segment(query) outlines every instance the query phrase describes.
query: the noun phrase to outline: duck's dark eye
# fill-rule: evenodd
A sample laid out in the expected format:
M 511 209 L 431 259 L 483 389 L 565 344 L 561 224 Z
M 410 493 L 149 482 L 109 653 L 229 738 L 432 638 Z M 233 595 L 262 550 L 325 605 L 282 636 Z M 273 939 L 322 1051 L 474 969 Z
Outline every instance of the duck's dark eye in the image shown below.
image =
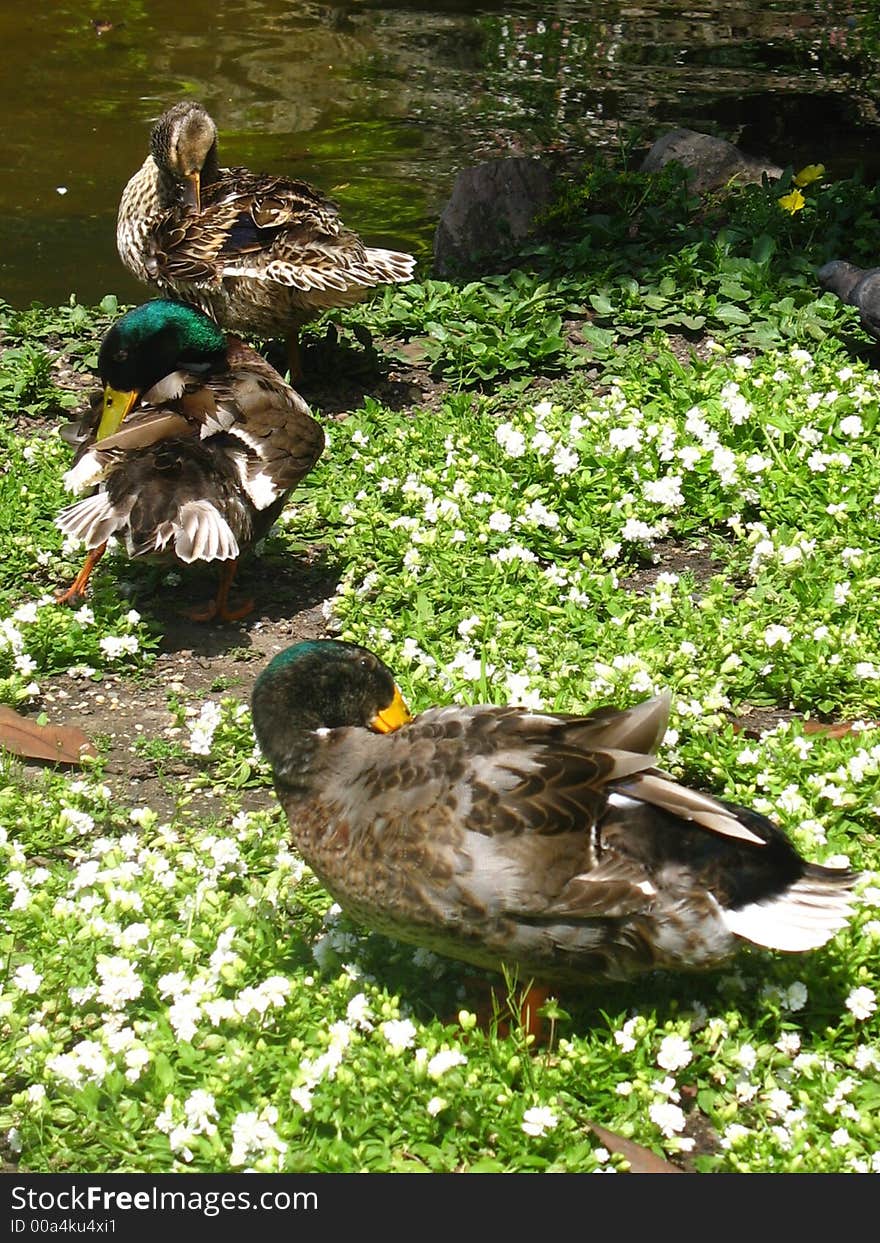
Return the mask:
M 114 360 L 118 362 L 123 362 L 127 360 L 128 356 L 128 352 L 127 348 L 121 348 L 116 352 L 114 356 Z
M 362 668 L 366 670 L 372 669 L 373 663 L 371 659 L 366 656 L 364 656 L 359 659 L 359 663 Z

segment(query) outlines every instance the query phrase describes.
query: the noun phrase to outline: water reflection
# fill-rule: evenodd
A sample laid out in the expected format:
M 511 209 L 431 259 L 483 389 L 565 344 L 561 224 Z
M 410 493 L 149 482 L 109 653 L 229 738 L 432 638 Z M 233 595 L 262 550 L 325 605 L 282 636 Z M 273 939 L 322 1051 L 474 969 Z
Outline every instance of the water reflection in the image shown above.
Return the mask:
M 372 243 L 396 245 L 428 256 L 436 216 L 457 168 L 483 157 L 537 149 L 562 140 L 588 146 L 618 143 L 621 126 L 640 126 L 647 140 L 670 125 L 685 124 L 725 134 L 780 163 L 821 159 L 841 174 L 861 160 L 872 166 L 877 145 L 876 63 L 865 54 L 863 36 L 871 4 L 806 3 L 738 5 L 706 0 L 701 4 L 533 2 L 508 3 L 302 2 L 278 0 L 189 0 L 121 0 L 103 9 L 92 3 L 47 3 L 27 13 L 0 11 L 0 33 L 7 66 L 0 87 L 5 122 L 0 140 L 0 295 L 15 304 L 63 299 L 72 291 L 87 301 L 111 291 L 135 300 L 144 292 L 122 269 L 115 252 L 114 223 L 120 189 L 145 155 L 150 121 L 175 99 L 191 94 L 203 101 L 220 125 L 223 161 L 288 172 L 314 181 L 340 199 L 346 219 Z

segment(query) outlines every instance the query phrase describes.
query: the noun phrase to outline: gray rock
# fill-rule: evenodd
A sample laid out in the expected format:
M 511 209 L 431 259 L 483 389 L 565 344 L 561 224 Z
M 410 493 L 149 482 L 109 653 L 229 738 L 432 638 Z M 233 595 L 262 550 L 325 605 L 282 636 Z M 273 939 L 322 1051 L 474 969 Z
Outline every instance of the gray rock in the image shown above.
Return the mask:
M 817 278 L 822 288 L 834 293 L 843 302 L 859 309 L 861 322 L 866 331 L 880 340 L 880 268 L 863 269 L 847 261 L 833 260 L 818 270 Z
M 693 188 L 698 194 L 732 182 L 741 184 L 760 183 L 764 175 L 772 179 L 780 178 L 783 171 L 780 167 L 742 152 L 733 144 L 726 140 L 687 129 L 676 129 L 661 136 L 654 144 L 642 163 L 642 170 L 648 172 L 656 171 L 671 161 L 676 161 L 688 170 L 692 178 Z
M 548 163 L 534 157 L 514 157 L 483 163 L 463 170 L 457 175 L 450 198 L 443 211 L 436 231 L 434 246 L 435 270 L 442 275 L 484 269 L 486 262 L 507 254 L 528 235 L 537 214 L 551 202 L 554 177 Z

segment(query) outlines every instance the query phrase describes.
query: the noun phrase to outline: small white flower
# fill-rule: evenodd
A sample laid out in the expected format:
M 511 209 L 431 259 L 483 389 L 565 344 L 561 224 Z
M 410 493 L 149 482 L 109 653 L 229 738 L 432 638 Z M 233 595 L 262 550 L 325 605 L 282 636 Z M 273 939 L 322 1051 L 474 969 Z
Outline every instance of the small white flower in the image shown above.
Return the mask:
M 291 1100 L 301 1108 L 306 1113 L 311 1112 L 313 1095 L 312 1089 L 305 1085 L 290 1089 L 290 1094 Z
M 679 1106 L 667 1101 L 651 1103 L 648 1113 L 651 1119 L 665 1137 L 671 1137 L 684 1129 L 686 1122 L 685 1115 Z
M 426 1108 L 429 1115 L 434 1117 L 447 1107 L 447 1102 L 443 1097 L 435 1096 L 428 1101 Z
M 726 1128 L 721 1138 L 720 1143 L 722 1148 L 727 1149 L 735 1146 L 747 1137 L 750 1133 L 748 1128 L 742 1124 L 733 1122 L 729 1124 Z
M 776 1043 L 775 1047 L 786 1056 L 793 1057 L 799 1052 L 801 1043 L 800 1037 L 796 1032 L 788 1031 L 784 1031 Z
M 757 1061 L 757 1055 L 753 1046 L 749 1044 L 744 1044 L 739 1050 L 736 1056 L 737 1063 L 745 1070 L 749 1071 L 753 1070 Z
M 116 659 L 123 655 L 136 653 L 140 646 L 138 638 L 134 635 L 114 636 L 110 635 L 99 639 L 99 646 L 102 652 L 111 660 Z
M 792 641 L 792 633 L 786 626 L 777 624 L 771 624 L 765 628 L 764 635 L 764 640 L 767 647 L 770 648 L 779 645 L 786 649 Z
M 558 514 L 550 510 L 539 501 L 534 499 L 526 508 L 523 515 L 523 521 L 555 530 L 559 525 L 560 521 Z
M 870 1017 L 877 1010 L 877 1001 L 875 993 L 868 987 L 862 986 L 852 990 L 847 997 L 845 1004 L 855 1018 L 861 1021 Z
M 779 1088 L 774 1088 L 765 1094 L 765 1098 L 767 1102 L 768 1110 L 773 1116 L 783 1118 L 792 1105 L 792 1097 L 786 1090 Z
M 22 992 L 32 994 L 37 992 L 44 977 L 35 971 L 32 964 L 26 963 L 18 967 L 12 977 L 14 985 Z
M 366 995 L 362 992 L 352 997 L 347 1006 L 346 1015 L 348 1021 L 364 1031 L 370 1031 L 373 1027 L 371 1020 L 372 1012 Z
M 661 1068 L 671 1071 L 675 1071 L 683 1068 L 691 1062 L 693 1056 L 688 1041 L 677 1035 L 668 1035 L 662 1040 L 657 1057 L 657 1063 Z
M 526 1134 L 536 1138 L 541 1137 L 558 1125 L 558 1117 L 549 1107 L 540 1106 L 527 1109 L 523 1116 L 522 1129 Z
M 795 1012 L 801 1010 L 805 1005 L 808 998 L 808 991 L 805 985 L 800 981 L 795 981 L 787 990 L 783 990 L 781 1001 L 784 1006 L 790 1011 Z
M 657 535 L 656 528 L 640 520 L 633 518 L 629 518 L 625 522 L 621 532 L 622 539 L 631 542 L 651 542 Z
M 463 1065 L 467 1063 L 467 1057 L 457 1050 L 451 1049 L 443 1049 L 436 1053 L 429 1061 L 427 1067 L 427 1073 L 431 1078 L 438 1079 L 449 1070 L 458 1065 Z
M 408 1019 L 401 1020 L 388 1020 L 380 1024 L 380 1030 L 393 1051 L 398 1052 L 411 1047 L 414 1042 L 417 1030 L 414 1024 Z
M 637 1020 L 633 1018 L 626 1021 L 621 1030 L 614 1032 L 614 1039 L 625 1054 L 634 1050 L 636 1046 L 636 1041 L 633 1035 Z
M 503 423 L 495 431 L 495 437 L 498 444 L 510 457 L 519 458 L 525 453 L 526 445 L 525 438 L 522 432 L 513 427 L 512 423 Z
M 643 493 L 646 499 L 654 503 L 671 508 L 678 508 L 684 504 L 684 497 L 681 490 L 682 479 L 681 475 L 667 475 L 660 479 L 646 481 L 643 485 Z
M 577 469 L 580 459 L 576 451 L 561 444 L 557 446 L 552 459 L 554 471 L 557 475 L 564 476 L 571 474 Z
M 623 428 L 613 428 L 609 434 L 609 444 L 612 449 L 621 452 L 631 449 L 638 449 L 642 446 L 643 436 L 642 431 L 636 427 L 631 426 Z
M 277 1110 L 274 1106 L 265 1107 L 260 1116 L 253 1112 L 238 1113 L 232 1127 L 232 1144 L 229 1161 L 232 1166 L 243 1166 L 252 1160 L 264 1158 L 271 1153 L 277 1153 L 279 1161 L 288 1148 L 287 1144 L 279 1138 L 272 1124 L 277 1120 Z
M 512 524 L 510 515 L 502 511 L 496 510 L 488 517 L 488 526 L 490 530 L 500 532 L 505 532 L 509 530 Z
M 102 982 L 97 994 L 97 1000 L 109 1008 L 116 1010 L 124 1008 L 126 1002 L 137 998 L 143 990 L 143 983 L 129 960 L 121 956 L 112 956 L 98 955 L 96 970 Z
M 862 419 L 858 415 L 854 414 L 842 419 L 839 426 L 842 434 L 851 438 L 856 438 L 862 435 L 864 430 Z

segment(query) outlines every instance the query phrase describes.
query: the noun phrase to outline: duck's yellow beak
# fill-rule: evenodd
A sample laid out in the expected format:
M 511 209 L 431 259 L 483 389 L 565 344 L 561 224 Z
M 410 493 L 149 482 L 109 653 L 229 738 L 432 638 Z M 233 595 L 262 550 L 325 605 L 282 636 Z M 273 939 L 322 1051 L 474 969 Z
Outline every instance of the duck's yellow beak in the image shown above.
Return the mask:
M 140 395 L 138 389 L 128 392 L 114 389 L 107 385 L 104 391 L 102 411 L 96 439 L 100 441 L 115 433 L 126 416 L 136 403 Z
M 185 183 L 183 189 L 183 200 L 185 206 L 193 208 L 197 213 L 200 212 L 200 173 L 196 171 L 185 176 Z
M 386 733 L 392 732 L 411 721 L 412 717 L 397 687 L 395 687 L 394 696 L 390 704 L 376 715 L 370 723 L 370 728 L 377 732 Z

